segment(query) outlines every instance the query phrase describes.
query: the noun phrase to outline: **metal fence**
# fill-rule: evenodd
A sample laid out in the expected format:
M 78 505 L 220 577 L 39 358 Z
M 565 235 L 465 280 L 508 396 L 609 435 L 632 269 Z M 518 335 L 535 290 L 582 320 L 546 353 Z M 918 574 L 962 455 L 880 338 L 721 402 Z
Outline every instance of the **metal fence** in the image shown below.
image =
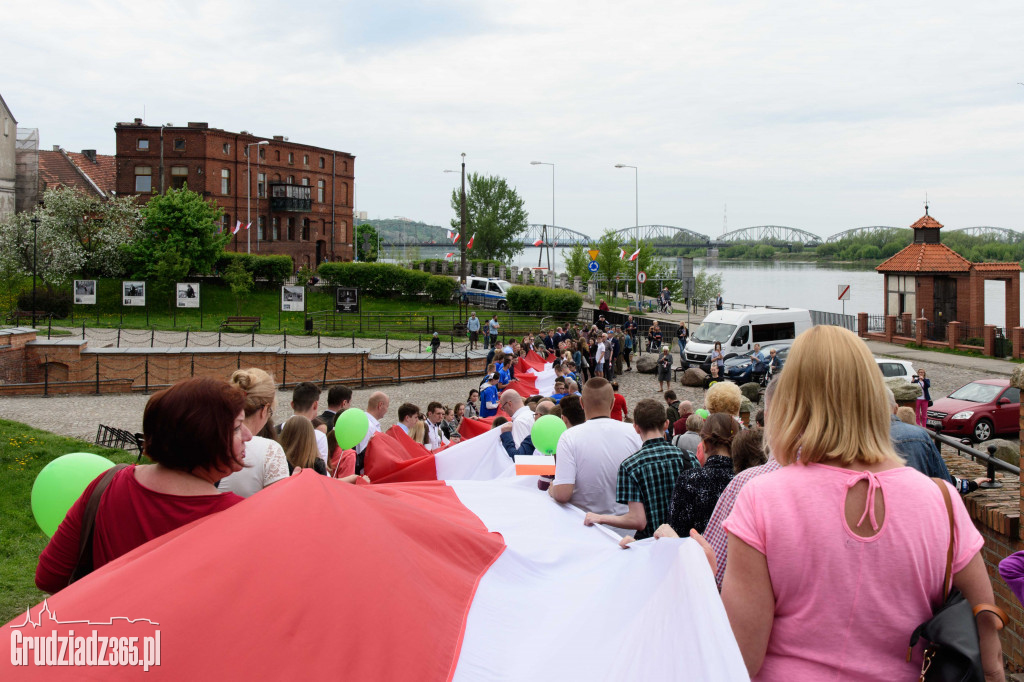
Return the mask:
M 12 386 L 36 386 L 44 396 L 71 392 L 101 394 L 110 391 L 112 386 L 121 386 L 117 391 L 136 390 L 147 392 L 168 386 L 182 379 L 200 376 L 226 377 L 236 370 L 253 364 L 242 357 L 248 350 L 212 355 L 206 353 L 144 354 L 128 365 L 123 355 L 93 354 L 88 360 L 87 378 L 67 380 L 68 368 L 44 356 L 40 369 L 40 381 L 7 385 Z M 465 349 L 459 352 L 418 353 L 399 348 L 395 352 L 360 356 L 358 371 L 340 378 L 331 372 L 332 356 L 326 353 L 321 357 L 281 355 L 280 373 L 274 375 L 281 389 L 309 380 L 324 387 L 338 383 L 360 387 L 416 381 L 477 377 L 484 374 L 477 366 L 483 355 Z
M 857 333 L 857 320 L 855 316 L 822 311 L 810 310 L 810 313 L 812 325 L 832 325 L 839 326 Z

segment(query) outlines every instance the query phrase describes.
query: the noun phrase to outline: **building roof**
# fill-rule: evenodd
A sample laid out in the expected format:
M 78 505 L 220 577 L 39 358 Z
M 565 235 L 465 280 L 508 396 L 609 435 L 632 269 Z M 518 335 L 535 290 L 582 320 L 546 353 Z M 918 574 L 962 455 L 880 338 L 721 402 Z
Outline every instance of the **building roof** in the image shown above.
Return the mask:
M 927 213 L 913 224 L 910 228 L 917 229 L 931 228 L 934 229 L 940 229 L 944 226 L 929 215 Z
M 7 111 L 12 121 L 14 121 L 15 125 L 17 124 L 17 121 L 13 115 L 13 114 L 0 94 L 0 107 Z
M 943 244 L 913 243 L 902 250 L 876 267 L 876 271 L 884 273 L 915 272 L 969 272 L 972 266 L 970 261 Z
M 973 268 L 976 270 L 986 272 L 1000 272 L 1005 271 L 1011 273 L 1016 272 L 1020 272 L 1021 266 L 1019 262 L 985 262 L 981 263 L 973 263 Z
M 115 157 L 110 155 L 90 154 L 70 152 L 58 148 L 52 151 L 39 151 L 39 172 L 40 184 L 43 189 L 61 186 L 71 187 L 103 197 L 111 195 L 115 189 L 116 173 Z

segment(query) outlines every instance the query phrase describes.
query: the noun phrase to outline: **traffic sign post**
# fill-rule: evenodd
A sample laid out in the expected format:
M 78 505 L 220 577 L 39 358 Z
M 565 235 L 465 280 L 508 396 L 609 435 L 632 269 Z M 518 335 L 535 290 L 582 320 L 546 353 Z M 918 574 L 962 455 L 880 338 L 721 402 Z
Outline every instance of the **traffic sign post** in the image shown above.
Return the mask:
M 839 284 L 838 287 L 838 300 L 842 301 L 843 305 L 843 315 L 845 315 L 845 302 L 850 299 L 850 288 L 851 288 L 849 284 Z
M 645 271 L 639 271 L 637 275 L 637 281 L 641 284 L 645 283 L 647 279 L 647 275 Z
M 597 273 L 599 270 L 599 263 L 595 260 L 591 260 L 588 265 L 588 270 L 592 273 Z

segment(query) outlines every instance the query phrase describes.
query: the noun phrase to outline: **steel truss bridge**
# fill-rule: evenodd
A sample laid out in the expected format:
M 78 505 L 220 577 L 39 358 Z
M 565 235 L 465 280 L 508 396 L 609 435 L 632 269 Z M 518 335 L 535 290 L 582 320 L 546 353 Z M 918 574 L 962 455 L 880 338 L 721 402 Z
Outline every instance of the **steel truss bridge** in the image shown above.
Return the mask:
M 664 225 L 642 225 L 627 227 L 615 230 L 616 241 L 626 245 L 634 243 L 638 239 L 656 246 L 670 247 L 723 247 L 739 243 L 800 244 L 807 246 L 837 242 L 845 238 L 887 232 L 903 231 L 910 228 L 884 225 L 857 227 L 839 232 L 825 238 L 811 232 L 793 227 L 774 225 L 751 226 L 734 230 L 712 237 L 707 234 L 683 227 Z M 543 239 L 546 245 L 563 247 L 596 245 L 600 238 L 567 227 L 537 224 L 529 224 L 521 242 L 526 246 L 531 246 L 539 239 Z M 974 236 L 986 237 L 996 241 L 1011 243 L 1024 240 L 1024 233 L 1008 228 L 989 226 L 976 226 L 957 228 L 945 228 L 949 232 L 961 232 Z M 385 245 L 430 246 L 446 246 L 449 242 L 403 242 L 388 240 Z

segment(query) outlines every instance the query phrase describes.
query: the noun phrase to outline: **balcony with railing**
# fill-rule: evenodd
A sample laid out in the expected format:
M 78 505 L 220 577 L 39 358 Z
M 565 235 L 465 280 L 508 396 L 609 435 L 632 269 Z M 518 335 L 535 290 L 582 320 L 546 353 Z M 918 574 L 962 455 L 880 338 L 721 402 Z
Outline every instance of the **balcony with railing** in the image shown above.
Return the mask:
M 274 212 L 308 212 L 312 210 L 311 186 L 282 183 L 271 183 L 269 187 L 270 193 L 270 210 Z

